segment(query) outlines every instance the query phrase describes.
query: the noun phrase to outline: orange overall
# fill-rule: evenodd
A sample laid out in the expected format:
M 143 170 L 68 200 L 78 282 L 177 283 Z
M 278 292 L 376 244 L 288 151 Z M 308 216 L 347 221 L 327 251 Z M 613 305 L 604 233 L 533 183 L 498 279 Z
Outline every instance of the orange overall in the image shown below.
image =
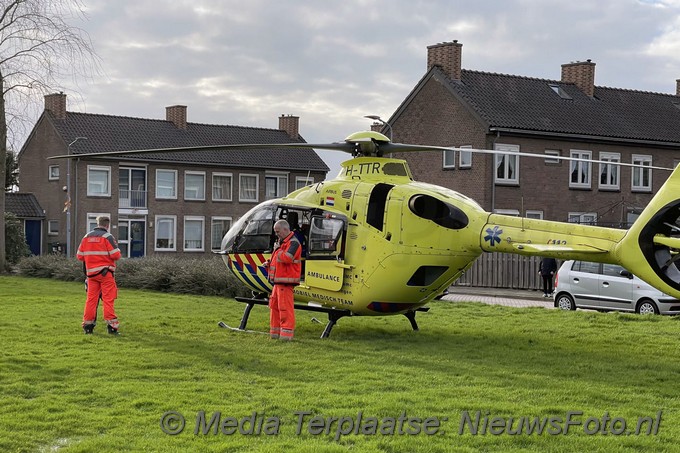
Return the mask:
M 103 301 L 104 319 L 110 327 L 117 330 L 119 325 L 117 317 L 114 311 L 114 302 L 117 296 L 117 288 L 113 273 L 116 269 L 116 261 L 121 257 L 121 253 L 114 238 L 105 228 L 97 227 L 83 238 L 77 252 L 77 258 L 85 263 L 86 273 L 88 282 L 87 291 L 87 298 L 84 311 L 83 326 L 95 324 L 97 305 L 100 293 Z
M 268 271 L 268 278 L 274 285 L 269 304 L 270 310 L 270 337 L 289 340 L 293 338 L 295 326 L 294 299 L 293 290 L 300 283 L 301 263 L 301 255 L 302 249 L 300 243 L 292 231 L 282 242 L 279 248 L 275 249 L 270 259 Z

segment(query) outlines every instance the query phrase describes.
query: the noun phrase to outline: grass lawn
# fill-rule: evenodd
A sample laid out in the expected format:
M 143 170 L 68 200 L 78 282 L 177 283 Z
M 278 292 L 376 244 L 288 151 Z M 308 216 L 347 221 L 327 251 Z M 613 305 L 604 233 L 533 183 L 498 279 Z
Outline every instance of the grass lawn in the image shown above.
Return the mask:
M 122 451 L 311 452 L 590 451 L 679 451 L 680 427 L 680 318 L 510 308 L 470 303 L 433 302 L 430 312 L 417 315 L 421 331 L 413 333 L 405 317 L 343 318 L 326 341 L 318 338 L 324 326 L 310 321 L 318 313 L 297 312 L 296 341 L 289 344 L 270 340 L 264 335 L 239 333 L 217 328 L 219 319 L 237 326 L 245 305 L 216 297 L 188 296 L 120 289 L 117 306 L 122 336 L 107 336 L 102 322 L 91 337 L 83 335 L 80 325 L 85 295 L 82 283 L 0 276 L 0 451 L 118 452 Z M 161 417 L 173 410 L 185 419 L 184 431 L 171 436 L 161 429 Z M 265 307 L 254 307 L 248 328 L 267 331 L 268 313 Z M 547 422 L 542 434 L 527 433 L 527 422 Z M 639 417 L 651 417 L 643 425 L 643 435 L 633 435 Z M 166 430 L 178 427 L 173 413 L 167 415 Z M 565 433 L 568 416 L 573 423 Z M 647 428 L 659 431 L 647 436 Z

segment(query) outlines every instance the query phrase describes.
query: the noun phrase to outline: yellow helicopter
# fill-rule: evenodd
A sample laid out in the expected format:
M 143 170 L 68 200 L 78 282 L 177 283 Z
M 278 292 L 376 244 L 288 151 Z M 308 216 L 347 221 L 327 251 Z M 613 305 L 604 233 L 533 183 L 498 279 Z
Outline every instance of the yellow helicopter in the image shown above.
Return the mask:
M 414 314 L 430 309 L 424 305 L 442 295 L 472 264 L 484 252 L 500 252 L 619 264 L 665 293 L 680 299 L 680 271 L 676 263 L 680 246 L 680 169 L 676 169 L 629 230 L 514 217 L 486 212 L 473 200 L 453 190 L 413 180 L 406 161 L 382 156 L 396 152 L 450 150 L 455 148 L 393 143 L 384 135 L 372 130 L 349 135 L 344 142 L 328 144 L 230 145 L 211 148 L 235 149 L 288 147 L 338 150 L 350 153 L 355 157 L 343 163 L 337 178 L 301 188 L 284 197 L 259 204 L 239 219 L 225 235 L 219 252 L 230 271 L 253 291 L 253 298 L 236 298 L 247 305 L 238 330 L 246 330 L 249 315 L 254 305 L 266 305 L 271 288 L 264 263 L 270 258 L 274 243 L 273 224 L 280 219 L 286 219 L 303 245 L 302 281 L 295 289 L 295 308 L 327 313 L 329 319 L 321 337 L 328 337 L 334 325 L 341 317 L 359 315 L 376 316 L 402 314 L 408 318 L 414 331 L 418 329 Z M 170 150 L 143 150 L 92 154 L 98 157 Z M 508 154 L 508 151 L 472 150 L 481 153 Z M 562 160 L 584 160 L 563 156 Z

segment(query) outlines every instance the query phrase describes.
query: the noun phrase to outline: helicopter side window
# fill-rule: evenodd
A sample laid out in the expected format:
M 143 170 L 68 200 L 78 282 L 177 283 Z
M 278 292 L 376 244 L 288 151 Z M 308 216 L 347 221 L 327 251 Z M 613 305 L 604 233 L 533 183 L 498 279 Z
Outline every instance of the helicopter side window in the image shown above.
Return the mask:
M 377 229 L 382 231 L 384 219 L 385 209 L 388 193 L 395 186 L 388 184 L 380 183 L 375 185 L 371 193 L 369 200 L 367 212 L 367 223 Z
M 336 219 L 319 217 L 313 217 L 310 227 L 308 252 L 310 256 L 326 256 L 335 258 L 341 255 L 341 249 L 340 245 L 344 228 L 344 221 L 340 219 Z

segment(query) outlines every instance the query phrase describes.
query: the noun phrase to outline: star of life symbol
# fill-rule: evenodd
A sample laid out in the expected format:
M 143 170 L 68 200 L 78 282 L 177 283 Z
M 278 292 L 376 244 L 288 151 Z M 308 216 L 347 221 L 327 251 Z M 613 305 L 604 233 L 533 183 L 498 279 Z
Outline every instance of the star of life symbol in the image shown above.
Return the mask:
M 497 226 L 494 226 L 493 229 L 489 228 L 485 229 L 487 234 L 484 238 L 485 241 L 490 243 L 491 247 L 495 246 L 496 240 L 499 244 L 501 241 L 500 236 L 502 233 L 504 231 Z

